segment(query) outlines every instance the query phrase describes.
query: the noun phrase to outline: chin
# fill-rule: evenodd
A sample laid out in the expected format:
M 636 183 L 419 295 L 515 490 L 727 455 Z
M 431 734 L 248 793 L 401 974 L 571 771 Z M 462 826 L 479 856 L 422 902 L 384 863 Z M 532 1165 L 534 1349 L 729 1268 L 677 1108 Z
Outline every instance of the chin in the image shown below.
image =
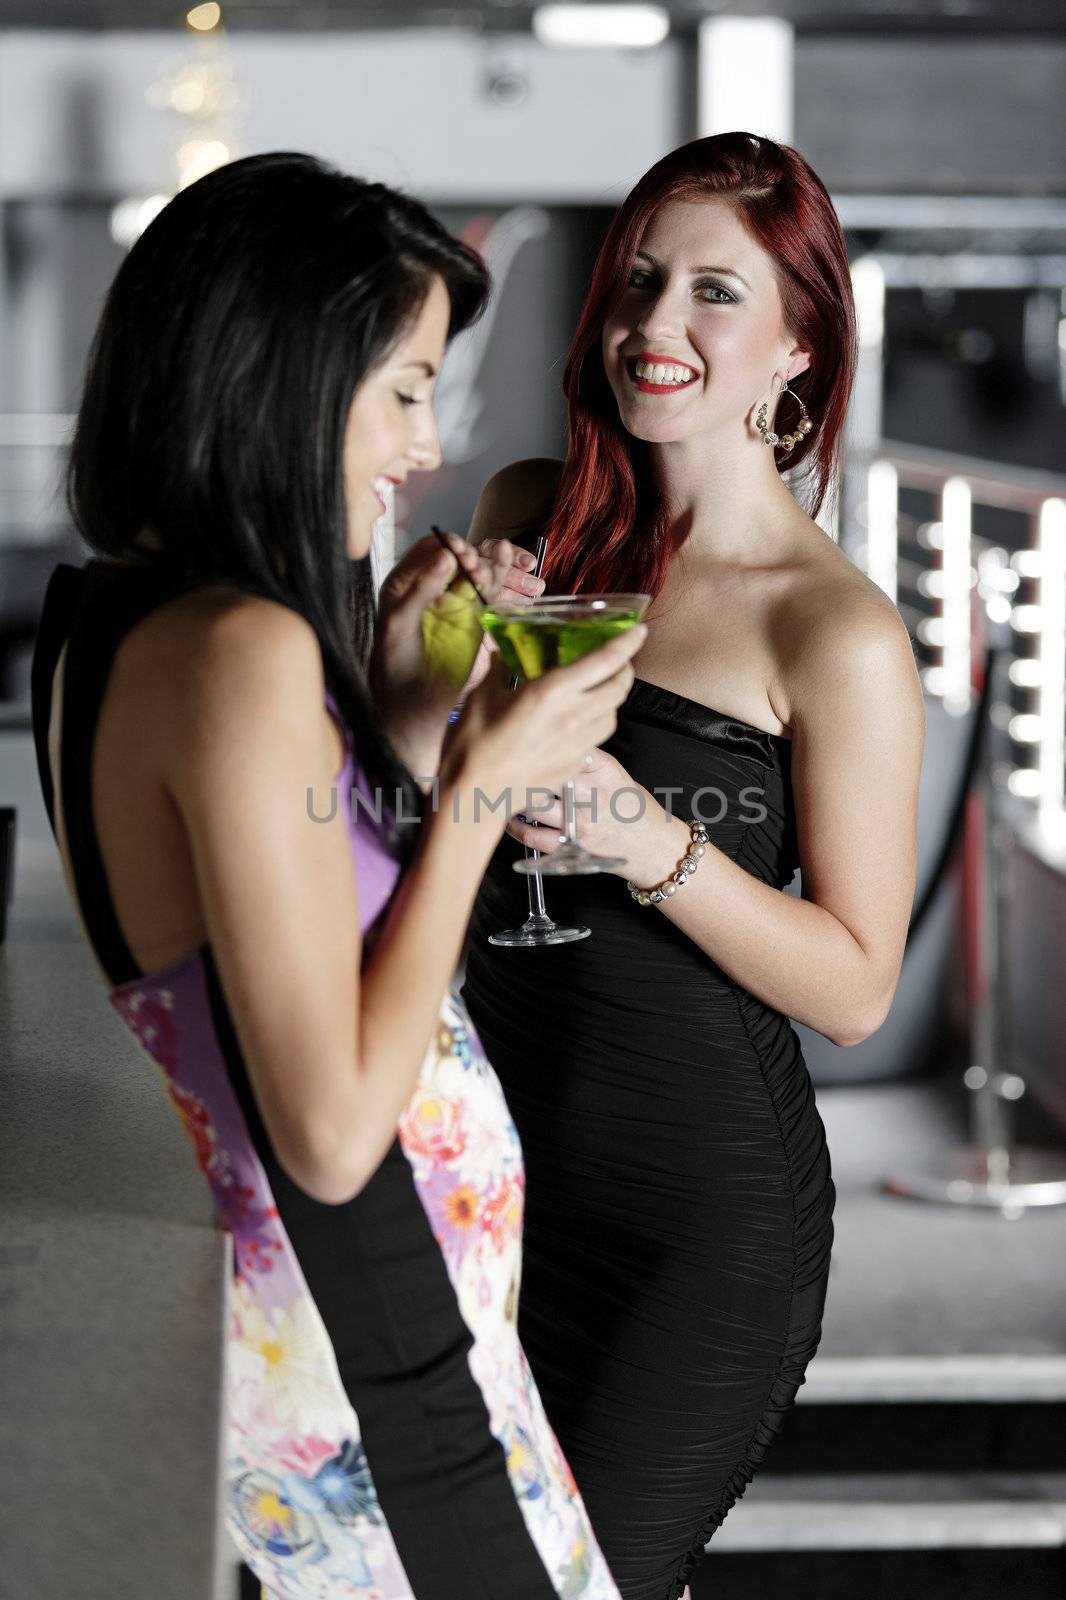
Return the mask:
M 620 412 L 620 420 L 625 431 L 631 437 L 646 443 L 670 443 L 687 437 L 690 431 L 676 419 L 663 419 L 658 422 L 650 418 L 639 419 L 632 417 L 627 417 L 624 412 Z

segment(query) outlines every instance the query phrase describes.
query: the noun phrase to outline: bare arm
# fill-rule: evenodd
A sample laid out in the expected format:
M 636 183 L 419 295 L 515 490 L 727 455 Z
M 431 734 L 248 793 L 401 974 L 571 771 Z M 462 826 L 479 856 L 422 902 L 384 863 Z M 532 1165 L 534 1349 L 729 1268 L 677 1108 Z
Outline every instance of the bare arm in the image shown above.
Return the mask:
M 805 898 L 795 899 L 757 882 L 715 850 L 692 895 L 675 895 L 668 914 L 736 980 L 776 1008 L 844 1045 L 860 1042 L 884 1022 L 898 981 L 915 886 L 918 788 L 924 736 L 924 707 L 910 643 L 903 623 L 886 609 L 818 630 L 794 664 L 790 680 L 793 731 L 792 778 Z
M 513 463 L 495 474 L 486 484 L 475 508 L 468 535 L 469 543 L 481 547 L 488 541 L 506 540 L 515 545 L 528 547 L 543 528 L 551 512 L 563 467 L 562 461 L 550 458 L 533 458 Z M 483 553 L 491 556 L 491 548 Z
M 860 1042 L 882 1025 L 898 981 L 915 885 L 918 787 L 924 734 L 924 706 L 909 640 L 898 615 L 866 606 L 859 617 L 815 630 L 790 667 L 793 786 L 805 898 L 796 900 L 759 881 L 710 844 L 691 883 L 654 909 L 633 910 L 635 915 L 666 915 L 740 985 L 762 1001 L 843 1046 Z M 686 820 L 668 814 L 649 792 L 642 822 L 622 826 L 611 818 L 610 793 L 633 779 L 603 752 L 597 770 L 577 778 L 578 801 L 588 801 L 595 787 L 598 827 L 578 825 L 581 837 L 593 847 L 626 856 L 625 877 L 647 888 L 669 876 L 688 847 Z M 515 822 L 508 831 L 525 842 L 535 842 L 535 831 Z M 553 826 L 560 820 L 555 809 L 543 819 Z M 551 852 L 553 834 L 540 847 Z
M 338 793 L 337 815 L 328 823 L 311 820 L 308 789 L 316 816 L 328 816 L 339 742 L 323 707 L 324 685 L 318 642 L 303 619 L 268 601 L 245 598 L 214 619 L 183 685 L 166 780 L 188 832 L 205 923 L 257 1102 L 279 1159 L 294 1181 L 320 1201 L 339 1204 L 356 1194 L 383 1158 L 411 1093 L 458 955 L 476 890 L 502 827 L 502 812 L 473 815 L 470 799 L 475 784 L 490 792 L 561 780 L 590 745 L 608 735 L 632 677 L 626 638 L 512 696 L 488 683 L 473 696 L 441 777 L 440 809 L 425 819 L 415 860 L 388 910 L 379 942 L 363 973 L 357 890 L 344 816 L 348 795 Z

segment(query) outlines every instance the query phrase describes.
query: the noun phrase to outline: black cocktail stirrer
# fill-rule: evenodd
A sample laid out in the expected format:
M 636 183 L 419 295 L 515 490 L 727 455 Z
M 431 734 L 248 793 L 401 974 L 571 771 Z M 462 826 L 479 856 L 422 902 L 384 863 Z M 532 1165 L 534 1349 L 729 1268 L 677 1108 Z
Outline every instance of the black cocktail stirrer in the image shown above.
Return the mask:
M 455 553 L 451 548 L 444 532 L 438 525 L 432 524 L 431 531 L 446 552 L 455 558 Z M 460 566 L 460 572 L 471 585 L 479 601 L 483 606 L 488 604 L 473 578 Z

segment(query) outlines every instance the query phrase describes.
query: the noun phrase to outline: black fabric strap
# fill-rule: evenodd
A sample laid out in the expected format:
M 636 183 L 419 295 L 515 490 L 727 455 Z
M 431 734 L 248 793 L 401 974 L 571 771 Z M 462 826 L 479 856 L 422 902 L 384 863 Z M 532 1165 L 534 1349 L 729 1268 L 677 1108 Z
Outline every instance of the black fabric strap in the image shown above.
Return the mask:
M 41 785 L 52 829 L 56 832 L 55 793 L 48 755 L 48 737 L 54 673 L 64 646 L 68 647 L 63 674 L 63 700 L 59 776 L 70 863 L 82 919 L 99 962 L 115 986 L 141 976 L 116 917 L 93 822 L 91 799 L 91 760 L 98 716 L 115 655 L 129 631 L 159 606 L 196 582 L 154 569 L 93 560 L 80 570 L 62 563 L 49 581 L 35 644 L 31 675 L 31 704 L 34 739 Z

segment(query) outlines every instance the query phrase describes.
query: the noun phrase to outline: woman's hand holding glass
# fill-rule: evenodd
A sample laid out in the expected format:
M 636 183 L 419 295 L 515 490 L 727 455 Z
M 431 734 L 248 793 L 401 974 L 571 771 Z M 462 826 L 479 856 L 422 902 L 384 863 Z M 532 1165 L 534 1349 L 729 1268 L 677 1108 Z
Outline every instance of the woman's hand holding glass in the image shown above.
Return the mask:
M 507 541 L 494 541 L 486 553 L 449 534 L 450 556 L 432 535 L 419 540 L 393 568 L 381 587 L 369 677 L 390 741 L 414 774 L 427 780 L 438 771 L 442 744 L 451 712 L 485 676 L 492 656 L 479 629 L 469 623 L 466 607 L 459 609 L 470 638 L 469 659 L 463 658 L 464 642 L 460 637 L 449 641 L 445 617 L 445 663 L 432 647 L 433 634 L 427 630 L 427 618 L 447 603 L 447 591 L 465 580 L 472 581 L 487 600 L 530 601 L 543 589 L 543 581 L 528 575 L 533 558 Z
M 632 659 L 646 638 L 646 627 L 637 625 L 572 663 L 512 689 L 509 673 L 497 658 L 487 679 L 470 696 L 443 755 L 441 782 L 460 789 L 473 805 L 475 788 L 491 803 L 507 795 L 511 812 L 524 812 L 536 790 L 554 793 L 584 765 L 584 758 L 615 731 L 618 709 L 630 691 L 634 677 Z M 503 823 L 504 808 L 492 814 Z
M 606 869 L 623 878 L 650 882 L 661 878 L 675 856 L 683 854 L 689 831 L 683 821 L 671 816 L 650 791 L 645 790 L 615 758 L 601 749 L 595 749 L 573 776 L 577 841 L 598 856 L 623 858 L 623 866 Z M 548 858 L 560 847 L 565 820 L 562 794 L 556 793 L 550 804 L 538 805 L 526 820 L 512 819 L 506 830 L 515 839 Z

